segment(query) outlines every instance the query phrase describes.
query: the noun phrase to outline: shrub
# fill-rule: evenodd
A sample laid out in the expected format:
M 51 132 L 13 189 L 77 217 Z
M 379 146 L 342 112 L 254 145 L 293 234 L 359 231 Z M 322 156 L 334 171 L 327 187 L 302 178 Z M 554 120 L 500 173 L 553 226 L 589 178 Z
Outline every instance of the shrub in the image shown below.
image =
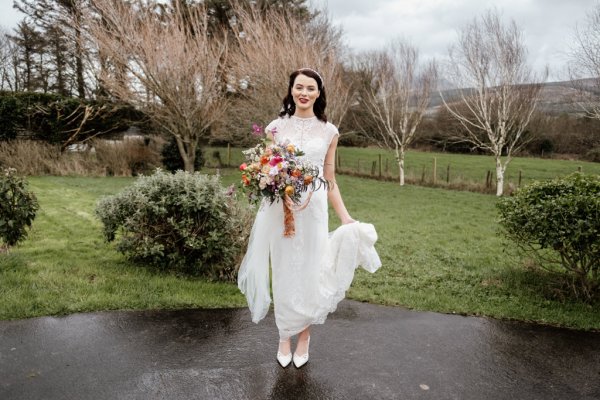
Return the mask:
M 163 270 L 170 270 L 192 275 L 204 275 L 223 280 L 233 280 L 248 233 L 251 215 L 249 208 L 238 203 L 234 197 L 226 195 L 218 177 L 180 171 L 172 174 L 158 170 L 152 175 L 138 178 L 135 184 L 116 195 L 102 199 L 97 206 L 96 212 L 104 226 L 104 236 L 109 241 L 115 240 L 119 232 L 118 249 L 134 261 L 153 265 Z
M 566 273 L 575 295 L 591 300 L 600 285 L 600 176 L 576 174 L 546 182 L 537 182 L 518 190 L 513 197 L 501 199 L 497 205 L 500 212 L 500 223 L 506 236 L 517 244 L 519 248 L 533 255 L 539 262 L 542 267 L 553 270 L 557 269 Z
M 596 147 L 588 151 L 585 156 L 586 159 L 593 162 L 600 162 L 600 146 L 598 147 Z
M 128 176 L 137 175 L 149 172 L 160 166 L 160 151 L 164 142 L 159 136 L 152 136 L 139 140 L 106 141 L 102 139 L 94 140 L 88 151 L 61 151 L 60 145 L 31 140 L 20 140 L 0 141 L 0 167 L 13 167 L 25 175 L 86 176 Z
M 85 100 L 48 93 L 28 92 L 14 92 L 0 91 L 0 126 L 4 128 L 0 134 L 0 140 L 9 140 L 21 135 L 55 144 L 64 144 L 71 139 L 75 131 L 80 130 L 76 141 L 82 141 L 89 137 L 104 133 L 125 130 L 132 122 L 143 121 L 144 115 L 129 105 L 105 101 Z
M 183 160 L 179 151 L 175 138 L 171 137 L 167 144 L 163 148 L 161 153 L 162 155 L 162 163 L 166 170 L 173 172 L 180 170 L 185 170 Z M 194 169 L 197 171 L 201 169 L 204 164 L 204 160 L 203 153 L 199 145 L 196 150 L 196 153 L 194 165 Z
M 14 168 L 24 175 L 84 175 L 89 171 L 99 170 L 95 165 L 94 160 L 90 158 L 88 153 L 68 153 L 60 151 L 60 146 L 55 144 L 49 144 L 41 141 L 25 140 L 12 140 L 10 141 L 0 142 L 0 166 Z
M 26 181 L 22 178 L 16 175 L 16 170 L 12 168 L 1 169 L 0 176 L 0 197 L 2 200 L 0 203 L 0 237 L 6 247 L 13 246 L 26 238 L 27 234 L 26 228 L 31 226 L 39 206 L 36 198 L 34 194 L 28 190 Z
M 17 135 L 18 121 L 16 117 L 19 111 L 16 97 L 3 96 L 0 92 L 0 127 L 2 127 L 0 131 L 0 141 L 14 139 Z
M 92 145 L 95 150 L 95 155 L 99 166 L 103 169 L 104 175 L 111 176 L 135 176 L 150 173 L 161 166 L 161 156 L 160 152 L 164 145 L 164 140 L 159 136 L 150 136 L 142 139 L 138 138 L 127 138 L 117 141 L 110 141 L 101 139 L 93 141 Z

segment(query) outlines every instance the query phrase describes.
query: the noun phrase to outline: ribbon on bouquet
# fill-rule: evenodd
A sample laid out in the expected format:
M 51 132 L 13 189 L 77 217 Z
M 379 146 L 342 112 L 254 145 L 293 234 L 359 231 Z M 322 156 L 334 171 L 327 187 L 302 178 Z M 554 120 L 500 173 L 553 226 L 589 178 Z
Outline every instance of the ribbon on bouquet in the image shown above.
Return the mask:
M 284 230 L 283 237 L 293 237 L 295 234 L 295 228 L 294 211 L 301 211 L 305 209 L 308 205 L 312 196 L 313 192 L 311 191 L 308 195 L 306 200 L 303 204 L 296 207 L 292 206 L 292 207 L 288 206 L 287 201 L 283 200 L 284 216 Z M 286 200 L 290 198 L 288 197 Z

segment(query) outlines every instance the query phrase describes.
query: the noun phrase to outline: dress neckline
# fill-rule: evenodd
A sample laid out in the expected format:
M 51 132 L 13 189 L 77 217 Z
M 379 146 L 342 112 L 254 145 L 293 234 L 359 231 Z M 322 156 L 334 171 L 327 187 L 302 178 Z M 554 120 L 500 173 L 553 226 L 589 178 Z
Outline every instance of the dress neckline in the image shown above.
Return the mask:
M 309 117 L 300 117 L 295 115 L 291 115 L 291 118 L 296 119 L 302 121 L 308 121 L 312 120 L 317 119 L 316 115 Z

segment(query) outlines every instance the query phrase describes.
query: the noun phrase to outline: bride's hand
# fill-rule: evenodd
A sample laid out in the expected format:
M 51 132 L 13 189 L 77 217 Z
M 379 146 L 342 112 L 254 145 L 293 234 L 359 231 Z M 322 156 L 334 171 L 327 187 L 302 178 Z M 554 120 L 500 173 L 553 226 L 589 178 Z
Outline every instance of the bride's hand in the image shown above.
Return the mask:
M 284 197 L 284 201 L 288 208 L 293 209 L 291 208 L 295 205 L 294 204 L 290 197 L 286 194 Z
M 348 216 L 349 217 L 345 218 L 341 221 L 343 225 L 352 223 L 357 222 L 354 219 Z

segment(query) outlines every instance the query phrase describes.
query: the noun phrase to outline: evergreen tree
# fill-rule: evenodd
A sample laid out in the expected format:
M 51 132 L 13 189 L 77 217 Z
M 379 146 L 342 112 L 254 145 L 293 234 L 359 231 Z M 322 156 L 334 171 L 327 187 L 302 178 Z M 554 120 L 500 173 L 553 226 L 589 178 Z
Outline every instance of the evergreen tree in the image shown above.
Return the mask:
M 86 52 L 82 38 L 82 10 L 87 0 L 14 0 L 14 7 L 28 16 L 36 26 L 40 27 L 48 37 L 52 37 L 53 43 L 52 49 L 53 61 L 56 67 L 59 65 L 64 68 L 68 65 L 67 59 L 72 59 L 76 90 L 79 98 L 84 99 L 86 94 L 86 87 L 84 77 L 84 65 L 83 61 Z M 65 79 L 67 72 L 63 68 L 60 78 L 56 75 L 56 90 L 68 91 L 57 82 L 66 83 Z
M 218 31 L 223 28 L 229 28 L 231 24 L 237 24 L 236 19 L 232 12 L 232 0 L 207 0 L 202 2 L 208 11 L 211 24 L 214 31 Z M 310 10 L 306 0 L 257 0 L 246 2 L 249 6 L 257 7 L 263 12 L 270 8 L 284 8 L 288 11 L 292 11 L 291 14 L 300 19 L 306 21 L 310 20 L 314 15 Z M 198 0 L 171 0 L 172 4 L 178 2 L 187 4 L 188 7 L 198 3 Z
M 43 90 L 45 80 L 43 62 L 43 54 L 45 46 L 45 42 L 40 32 L 30 23 L 24 20 L 18 24 L 14 31 L 14 35 L 9 36 L 12 41 L 18 46 L 17 66 L 19 81 L 19 88 L 23 90 L 30 91 Z
M 56 25 L 48 28 L 46 32 L 47 36 L 47 50 L 50 57 L 50 62 L 54 79 L 49 90 L 62 96 L 70 96 L 71 94 L 68 88 L 68 80 L 70 75 L 68 69 L 69 62 L 72 60 L 69 53 L 68 47 L 64 40 L 64 33 L 60 26 Z

